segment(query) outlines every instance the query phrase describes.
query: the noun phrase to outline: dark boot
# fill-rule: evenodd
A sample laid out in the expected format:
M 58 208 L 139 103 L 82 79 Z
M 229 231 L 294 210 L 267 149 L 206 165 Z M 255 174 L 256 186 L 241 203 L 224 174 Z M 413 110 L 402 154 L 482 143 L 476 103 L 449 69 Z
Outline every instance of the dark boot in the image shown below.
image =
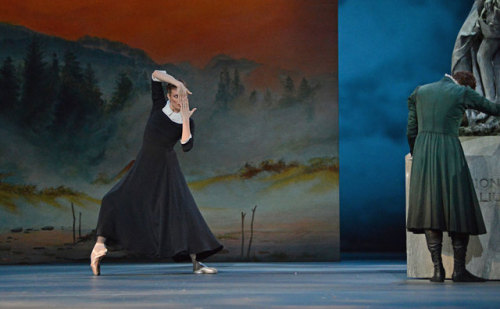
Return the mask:
M 434 274 L 430 281 L 433 282 L 444 282 L 445 276 L 445 271 L 442 263 L 442 259 L 441 255 L 442 251 L 442 239 L 443 235 L 442 231 L 432 230 L 425 230 L 425 234 L 426 238 L 427 246 L 431 254 L 432 261 L 434 266 Z
M 466 264 L 466 253 L 469 240 L 469 235 L 461 233 L 451 233 L 452 242 L 454 254 L 454 268 L 452 278 L 453 282 L 485 282 L 486 280 L 482 278 L 475 276 L 466 270 L 465 266 Z

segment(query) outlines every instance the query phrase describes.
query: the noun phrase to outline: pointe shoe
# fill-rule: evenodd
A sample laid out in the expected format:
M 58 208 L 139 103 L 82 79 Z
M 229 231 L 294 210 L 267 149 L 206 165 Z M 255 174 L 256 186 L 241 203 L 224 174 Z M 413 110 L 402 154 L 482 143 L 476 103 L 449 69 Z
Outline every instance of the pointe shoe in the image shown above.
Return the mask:
M 94 248 L 91 254 L 90 259 L 91 259 L 90 266 L 94 275 L 97 276 L 101 275 L 100 274 L 100 262 L 102 259 L 107 253 L 107 249 L 105 248 L 102 250 L 97 250 Z
M 217 269 L 212 267 L 209 267 L 203 264 L 204 263 L 197 262 L 197 266 L 193 269 L 193 273 L 196 274 L 217 274 Z

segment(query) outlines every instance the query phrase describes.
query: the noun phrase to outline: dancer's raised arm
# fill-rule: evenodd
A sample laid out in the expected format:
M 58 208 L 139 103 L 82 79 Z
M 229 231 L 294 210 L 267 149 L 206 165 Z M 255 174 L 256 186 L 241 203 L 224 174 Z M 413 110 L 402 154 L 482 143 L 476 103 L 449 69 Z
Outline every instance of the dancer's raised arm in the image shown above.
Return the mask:
M 159 81 L 169 83 L 175 86 L 177 86 L 176 87 L 178 91 L 179 97 L 187 96 L 187 94 L 192 94 L 185 86 L 184 84 L 170 75 L 165 71 L 161 70 L 155 70 L 152 75 L 153 81 Z

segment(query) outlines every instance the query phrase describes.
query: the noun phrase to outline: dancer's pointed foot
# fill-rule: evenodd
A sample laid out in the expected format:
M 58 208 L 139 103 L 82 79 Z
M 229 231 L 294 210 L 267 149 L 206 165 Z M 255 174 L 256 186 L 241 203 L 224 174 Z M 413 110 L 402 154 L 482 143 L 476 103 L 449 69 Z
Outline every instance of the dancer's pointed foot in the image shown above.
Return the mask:
M 196 264 L 194 264 L 193 271 L 196 274 L 217 274 L 217 269 L 212 267 L 209 267 L 200 262 L 196 262 Z
M 90 266 L 94 275 L 99 277 L 100 273 L 100 262 L 105 255 L 107 254 L 107 250 L 104 244 L 99 244 L 99 243 L 94 246 L 90 258 L 91 259 Z

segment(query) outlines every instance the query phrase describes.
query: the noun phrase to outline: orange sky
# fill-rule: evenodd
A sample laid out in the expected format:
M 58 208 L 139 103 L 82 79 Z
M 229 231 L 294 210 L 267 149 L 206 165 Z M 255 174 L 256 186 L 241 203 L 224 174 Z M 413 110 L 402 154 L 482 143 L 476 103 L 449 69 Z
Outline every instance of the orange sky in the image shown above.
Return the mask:
M 101 37 L 125 43 L 132 47 L 144 49 L 157 63 L 188 61 L 201 68 L 215 55 L 224 53 L 237 58 L 244 57 L 265 64 L 291 70 L 299 70 L 307 74 L 315 74 L 327 72 L 336 72 L 337 68 L 337 0 L 184 0 L 180 1 L 160 0 L 127 0 L 115 1 L 93 0 L 24 0 L 20 1 L 0 0 L 0 21 L 21 25 L 40 32 L 73 40 L 85 35 Z

